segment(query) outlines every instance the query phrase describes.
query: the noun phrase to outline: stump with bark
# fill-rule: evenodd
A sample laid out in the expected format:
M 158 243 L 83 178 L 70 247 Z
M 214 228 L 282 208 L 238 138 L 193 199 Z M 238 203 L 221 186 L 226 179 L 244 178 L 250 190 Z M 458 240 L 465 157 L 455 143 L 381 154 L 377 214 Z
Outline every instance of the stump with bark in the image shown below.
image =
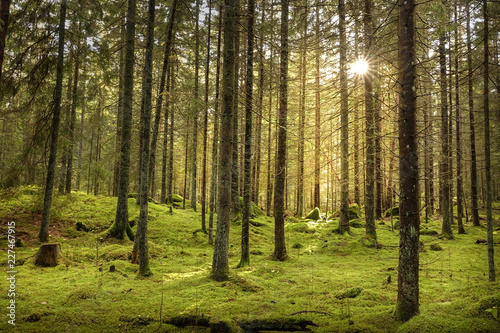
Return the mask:
M 53 267 L 57 266 L 59 256 L 61 252 L 61 247 L 59 243 L 48 243 L 42 244 L 35 257 L 35 265 L 45 267 Z

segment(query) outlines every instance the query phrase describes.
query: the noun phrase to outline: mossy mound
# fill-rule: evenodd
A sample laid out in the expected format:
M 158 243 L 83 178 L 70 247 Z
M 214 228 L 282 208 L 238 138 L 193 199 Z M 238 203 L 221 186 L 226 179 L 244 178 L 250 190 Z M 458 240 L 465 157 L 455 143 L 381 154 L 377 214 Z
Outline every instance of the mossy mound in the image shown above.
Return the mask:
M 355 288 L 350 288 L 346 290 L 339 292 L 335 295 L 335 298 L 339 299 L 350 298 L 354 298 L 358 296 L 362 291 L 362 288 L 358 287 L 353 287 Z
M 350 204 L 348 210 L 348 216 L 349 220 L 359 219 L 361 217 L 360 208 L 358 204 L 356 203 L 352 203 L 354 204 Z
M 286 216 L 285 218 L 285 222 L 288 223 L 298 223 L 301 221 L 297 218 L 292 216 Z
M 291 224 L 287 225 L 287 227 L 290 231 L 294 232 L 307 233 L 315 233 L 315 229 L 314 228 L 310 228 L 308 224 L 304 222 L 300 222 L 300 223 Z
M 315 207 L 306 217 L 306 219 L 317 220 L 321 219 L 321 216 L 320 211 L 318 207 Z
M 253 218 L 261 216 L 265 216 L 265 212 L 252 201 L 250 210 L 251 209 L 250 214 L 251 212 L 251 217 Z M 240 199 L 240 207 L 243 207 L 243 197 L 239 197 Z
M 493 318 L 491 311 L 487 311 L 494 308 L 499 309 L 500 307 L 500 293 L 494 294 L 496 295 L 489 296 L 482 298 L 476 303 L 470 306 L 467 312 L 468 312 L 471 317 L 476 318 L 480 317 Z
M 395 206 L 395 207 L 390 208 L 384 212 L 383 216 L 386 217 L 395 216 L 399 216 L 399 206 Z
M 357 228 L 364 228 L 365 226 L 365 221 L 361 219 L 352 219 L 354 220 L 350 220 L 349 223 L 350 227 Z

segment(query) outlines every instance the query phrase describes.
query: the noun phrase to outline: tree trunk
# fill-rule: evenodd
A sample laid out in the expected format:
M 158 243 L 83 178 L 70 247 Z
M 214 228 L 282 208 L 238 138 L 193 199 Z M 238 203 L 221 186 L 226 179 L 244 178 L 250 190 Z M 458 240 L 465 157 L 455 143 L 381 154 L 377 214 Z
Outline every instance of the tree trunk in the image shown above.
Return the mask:
M 320 134 L 320 43 L 319 45 L 320 37 L 319 7 L 319 1 L 316 5 L 316 13 L 315 32 L 318 45 L 316 46 L 315 59 L 315 67 L 316 72 L 315 77 L 315 135 L 314 158 L 314 207 L 320 208 L 321 204 L 320 199 Z
M 195 54 L 194 97 L 194 107 L 193 126 L 192 157 L 191 200 L 191 207 L 196 213 L 197 193 L 197 157 L 198 135 L 199 92 L 199 46 L 200 43 L 199 38 L 199 4 L 200 0 L 196 0 L 196 14 L 195 21 L 196 19 L 195 30 Z M 203 224 L 201 229 L 205 230 L 206 228 Z
M 58 57 L 56 83 L 54 97 L 54 103 L 51 138 L 50 150 L 46 181 L 45 184 L 45 191 L 41 225 L 38 237 L 41 242 L 47 242 L 49 237 L 49 227 L 51 207 L 55 174 L 55 168 L 57 152 L 60 120 L 60 115 L 62 91 L 63 70 L 64 54 L 65 25 L 66 13 L 66 0 L 62 0 L 61 2 L 59 30 Z
M 349 119 L 347 81 L 347 71 L 346 67 L 347 59 L 347 48 L 345 22 L 345 9 L 344 0 L 339 0 L 338 8 L 339 12 L 339 36 L 340 42 L 339 46 L 340 60 L 340 68 L 339 72 L 340 78 L 340 106 L 341 128 L 341 199 L 340 208 L 339 231 L 340 233 L 349 232 L 349 169 L 348 156 L 349 152 L 348 127 Z
M 251 163 L 252 149 L 251 145 L 252 141 L 252 113 L 253 91 L 253 64 L 254 42 L 254 33 L 255 5 L 254 0 L 248 0 L 247 23 L 247 48 L 246 85 L 245 118 L 244 162 L 244 173 L 243 196 L 242 228 L 241 247 L 241 260 L 237 267 L 244 267 L 250 265 L 249 238 L 249 227 L 251 215 Z
M 236 23 L 235 10 L 235 0 L 224 0 L 224 48 L 223 55 L 224 59 L 223 78 L 222 85 L 223 95 L 220 150 L 218 195 L 217 224 L 216 235 L 211 276 L 215 281 L 223 281 L 229 279 L 229 233 L 231 213 L 231 189 L 230 185 L 231 179 L 232 157 L 232 128 L 233 100 L 235 77 L 234 79 L 235 43 L 235 27 Z
M 440 208 L 443 216 L 442 229 L 442 234 L 448 238 L 453 238 L 451 226 L 451 210 L 450 203 L 449 180 L 449 144 L 448 138 L 449 134 L 447 92 L 446 66 L 445 43 L 444 32 L 439 39 L 440 78 L 441 90 L 441 137 L 442 135 L 441 150 L 442 154 L 440 164 L 440 185 L 441 191 Z
M 489 25 L 488 0 L 483 0 L 484 32 L 484 45 L 483 80 L 484 122 L 484 133 L 485 155 L 485 164 L 486 198 L 487 230 L 488 256 L 488 262 L 489 282 L 495 282 L 496 278 L 494 260 L 493 231 L 492 204 L 492 190 L 491 167 L 490 134 L 490 128 L 489 93 Z
M 151 114 L 152 84 L 153 56 L 154 34 L 155 0 L 148 0 L 148 15 L 146 39 L 145 64 L 143 78 L 143 101 L 144 111 L 140 120 L 141 124 L 143 139 L 143 149 L 139 152 L 142 156 L 141 162 L 139 169 L 141 180 L 138 195 L 140 203 L 140 210 L 132 255 L 132 263 L 138 258 L 139 268 L 139 275 L 144 276 L 150 276 L 152 273 L 149 266 L 149 257 L 147 231 L 148 217 L 148 208 L 149 166 Z
M 456 150 L 456 178 L 457 182 L 456 186 L 457 204 L 457 214 L 458 234 L 465 234 L 465 230 L 463 224 L 463 206 L 462 195 L 463 189 L 462 168 L 461 135 L 462 112 L 460 102 L 459 69 L 459 51 L 458 42 L 459 38 L 458 29 L 455 29 L 455 59 L 454 57 L 455 65 L 455 96 L 456 114 L 455 118 Z M 455 2 L 455 12 L 454 10 L 455 25 L 458 26 L 458 7 Z
M 274 258 L 281 261 L 287 258 L 285 242 L 284 217 L 284 201 L 286 173 L 287 135 L 287 118 L 288 78 L 288 57 L 289 53 L 288 36 L 288 24 L 289 4 L 288 0 L 281 0 L 281 44 L 280 51 L 281 55 L 280 60 L 280 103 L 278 125 L 279 125 L 278 134 L 278 141 L 276 163 L 276 169 L 274 199 L 275 238 Z
M 468 95 L 469 117 L 470 140 L 471 172 L 471 198 L 472 210 L 471 212 L 474 226 L 480 226 L 478 207 L 478 186 L 477 165 L 476 156 L 475 133 L 474 107 L 473 84 L 472 44 L 471 39 L 471 29 L 470 25 L 471 21 L 469 3 L 468 1 L 466 5 L 467 21 L 466 27 L 467 37 L 467 50 L 468 84 Z
M 59 243 L 46 243 L 42 244 L 35 256 L 35 265 L 43 267 L 53 267 L 57 266 L 59 256 L 61 252 L 61 247 Z
M 242 23 L 237 23 L 235 26 L 235 58 L 234 62 L 235 66 L 234 73 L 234 81 L 233 109 L 234 107 L 232 131 L 233 136 L 232 145 L 232 166 L 231 173 L 232 171 L 231 186 L 232 191 L 231 194 L 231 219 L 233 220 L 238 219 L 241 212 L 241 207 L 239 197 L 239 172 L 238 149 L 238 136 L 239 132 L 238 128 L 239 116 L 239 103 L 238 99 L 239 89 L 239 67 L 240 58 L 239 54 L 240 50 L 240 32 L 238 27 Z M 240 0 L 235 0 L 235 18 L 237 22 L 240 15 Z
M 375 219 L 375 161 L 375 120 L 373 102 L 373 87 L 371 75 L 364 75 L 365 97 L 365 112 L 366 118 L 365 122 L 366 126 L 366 169 L 365 202 L 366 234 L 372 236 L 373 239 L 376 239 Z M 365 0 L 365 6 L 363 15 L 364 25 L 366 55 L 369 55 L 373 47 L 372 44 L 373 24 L 372 17 L 372 0 Z
M 210 53 L 211 31 L 211 22 L 212 4 L 212 0 L 209 0 L 208 28 L 207 29 L 207 53 L 206 57 L 205 80 L 205 98 L 204 102 L 205 106 L 203 122 L 203 146 L 202 169 L 202 180 L 201 211 L 201 217 L 202 231 L 206 233 L 206 191 L 207 181 L 206 177 L 207 171 L 207 154 L 208 136 L 207 138 L 208 130 L 208 113 L 209 105 L 208 107 L 209 93 L 209 77 Z
M 129 0 L 127 14 L 126 39 L 124 89 L 122 126 L 121 149 L 121 154 L 118 195 L 116 215 L 114 224 L 110 227 L 110 236 L 120 239 L 124 239 L 125 233 L 133 240 L 133 235 L 128 222 L 128 193 L 130 161 L 131 128 L 133 101 L 134 79 L 133 75 L 134 71 L 134 55 L 135 33 L 136 0 Z
M 398 37 L 399 79 L 401 96 L 399 111 L 399 146 L 400 162 L 399 166 L 400 188 L 400 236 L 398 282 L 398 294 L 395 315 L 398 320 L 407 321 L 419 313 L 419 217 L 418 168 L 416 118 L 416 66 L 415 45 L 414 0 L 399 0 L 399 12 Z
M 209 244 L 213 244 L 213 224 L 216 201 L 217 193 L 218 170 L 219 126 L 220 119 L 219 96 L 221 57 L 222 24 L 223 19 L 222 16 L 223 14 L 221 9 L 219 13 L 218 39 L 217 40 L 217 62 L 216 69 L 215 92 L 215 96 L 214 115 L 213 122 L 214 126 L 213 131 L 212 156 L 211 185 L 210 200 L 209 229 L 208 227 L 209 240 Z
M 174 123 L 175 117 L 174 119 L 175 114 L 174 109 L 175 98 L 173 98 L 175 91 L 175 76 L 174 67 L 175 66 L 171 65 L 171 71 L 170 75 L 171 85 L 170 91 L 171 99 L 170 125 L 169 132 L 169 152 L 168 156 L 167 177 L 167 188 L 166 192 L 167 196 L 167 202 L 173 205 L 172 195 L 173 193 L 173 167 L 174 145 Z

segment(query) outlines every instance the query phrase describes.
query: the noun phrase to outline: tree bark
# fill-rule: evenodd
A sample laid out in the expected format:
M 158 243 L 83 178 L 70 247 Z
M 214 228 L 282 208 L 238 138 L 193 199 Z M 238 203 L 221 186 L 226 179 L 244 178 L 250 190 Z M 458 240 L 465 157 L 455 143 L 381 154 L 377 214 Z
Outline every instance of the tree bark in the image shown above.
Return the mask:
M 317 42 L 315 54 L 315 68 L 316 72 L 315 77 L 315 137 L 314 160 L 314 207 L 320 208 L 321 204 L 320 199 L 320 145 L 320 99 L 320 33 L 319 10 L 319 1 L 317 1 L 315 13 L 316 14 L 315 31 Z
M 401 93 L 399 112 L 399 146 L 400 162 L 399 166 L 400 188 L 400 240 L 398 278 L 398 294 L 395 315 L 398 320 L 407 321 L 419 313 L 419 217 L 418 168 L 416 118 L 416 67 L 415 44 L 415 29 L 414 16 L 415 4 L 414 0 L 399 0 L 398 48 L 400 95 Z
M 338 6 L 339 14 L 339 38 L 340 68 L 339 72 L 340 78 L 340 106 L 341 128 L 341 199 L 340 208 L 339 231 L 340 233 L 349 232 L 349 163 L 348 159 L 349 149 L 349 136 L 348 129 L 349 119 L 347 81 L 347 71 L 346 67 L 347 59 L 347 48 L 345 22 L 345 7 L 344 0 L 339 0 Z
M 239 91 L 239 75 L 240 65 L 239 67 L 240 58 L 239 54 L 240 50 L 240 37 L 239 22 L 235 26 L 235 55 L 234 66 L 235 64 L 234 75 L 234 81 L 233 109 L 233 123 L 232 132 L 233 136 L 232 143 L 232 166 L 231 173 L 232 171 L 231 186 L 232 191 L 231 194 L 231 219 L 233 220 L 238 219 L 241 212 L 241 208 L 239 196 L 239 167 L 238 154 L 239 114 L 239 103 L 238 99 Z M 235 18 L 237 22 L 240 15 L 240 0 L 235 0 Z
M 128 193 L 130 161 L 131 128 L 133 101 L 134 79 L 133 75 L 134 71 L 135 24 L 136 16 L 136 0 L 129 0 L 127 12 L 126 40 L 124 86 L 123 110 L 122 129 L 119 183 L 117 205 L 115 220 L 114 224 L 110 227 L 110 236 L 120 239 L 124 239 L 125 233 L 133 240 L 133 235 L 128 222 Z
M 201 0 L 196 0 L 196 12 L 195 39 L 195 54 L 194 97 L 194 103 L 193 110 L 194 114 L 193 119 L 192 157 L 191 192 L 191 207 L 196 213 L 197 205 L 197 162 L 198 130 L 199 90 L 199 44 L 200 44 L 199 37 L 199 1 Z M 205 230 L 206 229 L 205 225 L 202 225 L 202 229 Z
M 65 23 L 66 15 L 66 0 L 62 0 L 61 3 L 60 13 L 59 32 L 58 54 L 56 82 L 54 97 L 54 103 L 51 139 L 49 159 L 47 171 L 47 176 L 45 184 L 45 191 L 41 225 L 38 237 L 41 242 L 47 242 L 49 237 L 49 226 L 53 191 L 56 159 L 57 153 L 61 103 L 62 91 L 63 70 L 64 56 Z
M 61 247 L 59 243 L 46 243 L 42 244 L 35 256 L 35 265 L 43 267 L 53 267 L 57 266 L 60 253 L 61 253 Z
M 5 50 L 7 33 L 8 29 L 9 19 L 10 8 L 11 0 L 1 0 L 0 3 L 0 79 L 2 74 L 4 55 Z
M 211 275 L 214 280 L 219 281 L 223 281 L 229 279 L 229 233 L 231 213 L 231 190 L 230 185 L 231 179 L 232 157 L 232 142 L 233 104 L 234 84 L 235 80 L 234 76 L 235 46 L 235 27 L 236 21 L 235 14 L 236 0 L 224 0 L 224 49 L 223 54 L 224 58 L 223 79 L 223 98 L 222 111 L 221 134 L 219 168 L 218 201 L 216 238 L 215 242 Z
M 278 134 L 278 141 L 276 163 L 276 169 L 274 199 L 275 238 L 274 258 L 281 261 L 287 259 L 285 241 L 284 218 L 284 201 L 285 189 L 287 154 L 287 118 L 288 78 L 288 57 L 289 53 L 288 36 L 288 24 L 289 4 L 288 0 L 281 0 L 281 44 L 280 51 L 281 55 L 280 60 L 280 101 L 278 125 L 279 125 Z
M 493 232 L 492 203 L 492 189 L 491 166 L 490 135 L 490 127 L 489 92 L 489 23 L 488 2 L 487 0 L 483 0 L 484 32 L 484 43 L 483 82 L 484 124 L 485 163 L 486 197 L 487 230 L 488 254 L 488 262 L 489 282 L 495 282 L 496 278 L 494 259 Z

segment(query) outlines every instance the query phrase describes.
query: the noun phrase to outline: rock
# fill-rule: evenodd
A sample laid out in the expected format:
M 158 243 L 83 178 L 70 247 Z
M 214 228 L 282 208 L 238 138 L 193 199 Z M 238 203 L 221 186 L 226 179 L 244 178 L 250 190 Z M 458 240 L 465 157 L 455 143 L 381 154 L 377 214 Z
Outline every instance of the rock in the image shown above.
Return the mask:
M 352 203 L 354 204 L 349 205 L 348 212 L 348 216 L 349 220 L 359 219 L 361 215 L 360 212 L 360 208 L 358 204 L 356 203 Z
M 384 212 L 384 214 L 382 214 L 386 217 L 390 217 L 392 212 L 392 216 L 399 216 L 399 206 L 394 206 L 396 207 L 393 207 Z
M 321 219 L 320 218 L 320 211 L 318 207 L 315 207 L 306 217 L 306 219 L 317 220 Z
M 344 291 L 340 292 L 335 295 L 335 298 L 339 299 L 350 298 L 354 298 L 358 296 L 361 293 L 362 289 L 363 288 L 357 287 L 353 287 L 355 288 L 350 288 Z

